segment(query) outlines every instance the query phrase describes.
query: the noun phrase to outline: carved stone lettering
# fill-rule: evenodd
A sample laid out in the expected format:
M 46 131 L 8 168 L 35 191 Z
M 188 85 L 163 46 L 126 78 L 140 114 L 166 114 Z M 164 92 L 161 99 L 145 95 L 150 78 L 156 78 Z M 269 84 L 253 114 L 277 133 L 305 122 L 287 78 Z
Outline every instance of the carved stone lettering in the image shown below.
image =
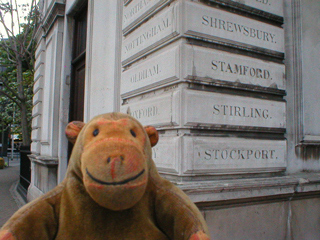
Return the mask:
M 179 78 L 178 74 L 178 69 L 176 68 L 178 59 L 178 54 L 179 52 L 177 48 L 175 48 L 158 55 L 153 58 L 123 72 L 122 76 L 121 93 L 125 94 L 129 92 L 136 92 L 141 89 L 148 89 L 145 87 L 152 85 L 159 85 L 168 81 Z
M 159 111 L 158 107 L 154 106 L 149 106 L 147 107 L 138 109 L 131 112 L 130 113 L 131 116 L 139 120 L 139 119 L 146 118 L 157 117 L 155 116 L 159 115 Z
M 251 129 L 256 128 L 255 130 L 279 132 L 283 132 L 286 126 L 286 106 L 284 101 L 277 101 L 241 96 L 212 92 L 208 92 L 184 89 L 182 92 L 176 91 L 161 94 L 155 97 L 138 100 L 136 97 L 135 101 L 122 106 L 122 112 L 126 112 L 131 114 L 139 120 L 145 125 L 149 124 L 163 127 L 167 126 L 194 127 L 212 127 L 222 129 L 229 129 L 245 131 Z
M 131 19 L 140 14 L 144 9 L 148 7 L 148 5 L 152 2 L 156 2 L 152 0 L 137 0 L 139 1 L 134 1 L 128 6 L 124 8 L 123 15 L 123 21 L 125 25 L 130 19 Z
M 185 141 L 187 148 L 191 147 L 193 149 L 192 153 L 189 152 L 188 157 L 190 157 L 188 164 L 184 171 L 187 172 L 196 170 L 200 171 L 213 172 L 223 170 L 229 170 L 236 171 L 242 169 L 250 170 L 254 171 L 254 169 L 270 169 L 275 168 L 277 169 L 286 167 L 285 157 L 286 141 L 282 140 L 269 140 L 247 139 L 235 138 L 193 137 L 187 137 Z
M 149 68 L 142 69 L 142 70 L 136 73 L 135 72 L 133 76 L 131 76 L 130 81 L 132 83 L 140 82 L 141 81 L 147 79 L 156 75 L 159 75 L 161 72 L 161 68 L 160 70 L 159 64 L 155 64 L 157 65 L 154 65 Z
M 154 65 L 149 68 L 144 69 L 139 72 L 135 73 L 130 79 L 131 84 L 132 83 L 135 83 L 143 80 L 147 78 L 152 77 L 161 73 L 161 68 L 160 70 L 159 64 L 155 64 L 157 65 Z
M 120 110 L 124 112 L 129 114 L 138 120 L 144 125 L 166 126 L 177 125 L 177 118 L 175 117 L 176 113 L 173 114 L 173 112 L 174 103 L 178 97 L 179 93 L 167 93 L 160 96 L 151 99 L 147 99 L 140 101 L 123 105 Z M 176 108 L 174 111 L 177 111 Z
M 143 33 L 137 37 L 133 39 L 133 40 L 126 44 L 124 44 L 124 47 L 125 53 L 129 52 L 134 49 L 139 47 L 139 46 L 143 44 L 150 39 L 151 39 L 158 35 L 172 25 L 172 21 L 168 17 L 164 19 L 162 19 L 162 21 L 160 23 L 148 29 Z
M 217 173 L 222 174 L 239 173 L 243 172 L 245 173 L 274 172 L 283 171 L 286 166 L 286 140 L 267 140 L 242 138 L 228 137 L 230 138 L 218 137 L 184 136 L 165 136 L 160 136 L 160 141 L 153 149 L 153 158 L 157 166 L 161 172 L 174 173 L 178 173 L 178 167 L 183 162 L 181 175 L 185 175 L 197 173 L 202 174 L 213 174 Z
M 249 45 L 283 53 L 284 51 L 284 36 L 283 29 L 275 26 L 254 20 L 231 13 L 213 8 L 209 8 L 199 4 L 187 2 L 187 12 L 186 16 L 187 28 L 186 34 L 203 37 L 219 41 L 224 38 L 227 42 L 231 42 L 237 45 L 240 43 L 242 44 Z
M 257 118 L 272 119 L 269 115 L 269 109 L 258 108 L 252 107 L 242 106 L 238 106 L 214 104 L 213 107 L 213 115 L 220 115 L 229 116 L 248 118 Z
M 123 43 L 123 52 L 122 59 L 125 63 L 129 59 L 133 57 L 138 53 L 142 53 L 146 51 L 155 44 L 159 44 L 172 36 L 172 38 L 175 34 L 174 13 L 174 9 L 175 8 L 171 7 L 156 18 L 152 19 L 141 27 L 127 36 Z
M 230 22 L 230 21 L 217 18 L 213 16 L 211 16 L 203 15 L 201 24 L 205 26 L 221 30 L 226 31 L 237 34 L 242 34 L 247 37 L 254 38 L 258 40 L 275 43 L 275 34 L 270 32 L 263 31 L 263 30 L 251 27 L 234 22 Z
M 172 81 L 188 79 L 201 79 L 202 81 L 211 82 L 217 80 L 235 83 L 235 87 L 240 87 L 238 83 L 271 88 L 274 89 L 285 90 L 285 70 L 284 65 L 254 58 L 212 49 L 196 46 L 192 46 L 181 42 L 180 45 L 172 47 L 170 46 L 166 47 L 162 53 L 151 56 L 123 72 L 121 80 L 121 95 L 125 98 L 133 94 L 139 93 L 143 91 L 155 88 Z M 180 77 L 179 64 L 181 65 L 182 74 Z
M 187 67 L 187 73 L 184 75 L 202 78 L 206 78 L 226 81 L 231 82 L 247 84 L 278 89 L 285 90 L 285 69 L 283 64 L 279 64 L 249 57 L 201 47 L 185 45 L 187 57 L 184 61 L 186 62 L 183 66 Z
M 207 148 L 209 149 L 204 149 L 203 152 L 198 152 L 199 159 L 203 161 L 204 160 L 258 160 L 275 160 L 276 158 L 274 149 L 239 149 L 235 148 L 231 149 L 216 149 L 212 148 L 212 149 Z
M 130 25 L 133 25 L 138 22 L 143 20 L 144 16 L 145 17 L 156 8 L 164 5 L 170 2 L 171 1 L 165 0 L 166 1 L 160 0 L 133 0 L 128 6 L 124 7 L 123 14 L 123 29 L 127 29 Z
M 253 78 L 259 78 L 267 80 L 270 79 L 270 70 L 267 69 L 255 68 L 254 67 L 240 64 L 227 62 L 218 60 L 211 60 L 212 70 L 217 71 L 221 71 L 226 73 L 235 74 L 241 76 L 245 76 Z
M 186 106 L 188 115 L 186 117 L 186 125 L 222 125 L 241 126 L 256 127 L 279 128 L 285 128 L 285 102 L 272 101 L 240 96 L 229 95 L 225 94 L 194 91 L 185 91 Z

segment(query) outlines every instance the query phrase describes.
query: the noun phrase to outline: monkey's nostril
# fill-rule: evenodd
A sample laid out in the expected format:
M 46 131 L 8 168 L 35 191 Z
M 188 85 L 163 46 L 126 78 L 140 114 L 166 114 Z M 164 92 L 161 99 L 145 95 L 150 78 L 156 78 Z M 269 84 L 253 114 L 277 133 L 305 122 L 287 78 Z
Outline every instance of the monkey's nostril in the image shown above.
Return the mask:
M 120 156 L 120 158 L 123 162 L 124 161 L 124 157 L 122 156 Z
M 112 158 L 108 157 L 107 162 L 108 163 L 110 163 L 111 159 Z

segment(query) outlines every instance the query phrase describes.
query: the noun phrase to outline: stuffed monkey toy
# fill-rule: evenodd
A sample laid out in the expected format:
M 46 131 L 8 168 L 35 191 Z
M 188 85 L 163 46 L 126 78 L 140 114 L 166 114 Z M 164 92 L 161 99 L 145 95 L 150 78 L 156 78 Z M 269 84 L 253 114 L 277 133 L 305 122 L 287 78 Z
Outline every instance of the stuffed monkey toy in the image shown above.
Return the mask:
M 27 204 L 16 212 L 0 230 L 0 240 L 44 240 L 48 239 L 71 240 L 78 240 L 82 239 L 93 240 L 103 239 L 114 240 L 209 240 L 206 223 L 198 209 L 184 193 L 170 182 L 160 177 L 151 156 L 151 149 L 158 141 L 158 134 L 154 126 L 142 127 L 138 121 L 128 115 L 119 113 L 110 113 L 95 117 L 87 124 L 80 122 L 70 122 L 66 129 L 66 134 L 68 138 L 74 145 L 67 172 L 66 177 L 57 187 L 35 200 Z

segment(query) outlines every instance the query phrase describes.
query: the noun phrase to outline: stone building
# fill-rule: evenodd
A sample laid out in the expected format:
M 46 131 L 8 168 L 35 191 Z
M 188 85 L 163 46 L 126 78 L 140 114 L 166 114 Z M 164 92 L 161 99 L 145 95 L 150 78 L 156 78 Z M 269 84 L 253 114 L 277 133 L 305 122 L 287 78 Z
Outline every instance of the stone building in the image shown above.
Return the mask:
M 41 0 L 40 4 L 43 10 L 43 25 L 37 32 L 37 50 L 36 54 L 32 135 L 32 177 L 27 199 L 31 200 L 46 192 L 63 180 L 68 162 L 68 144 L 64 134 L 65 125 L 72 120 L 87 121 L 97 114 L 114 111 L 122 111 L 130 114 L 146 125 L 153 125 L 159 130 L 160 140 L 153 150 L 153 157 L 161 174 L 181 187 L 200 208 L 206 218 L 213 239 L 318 239 L 320 235 L 320 161 L 319 157 L 320 133 L 320 106 L 318 96 L 320 85 L 320 30 L 320 2 L 316 0 L 114 0 L 107 1 L 78 0 Z

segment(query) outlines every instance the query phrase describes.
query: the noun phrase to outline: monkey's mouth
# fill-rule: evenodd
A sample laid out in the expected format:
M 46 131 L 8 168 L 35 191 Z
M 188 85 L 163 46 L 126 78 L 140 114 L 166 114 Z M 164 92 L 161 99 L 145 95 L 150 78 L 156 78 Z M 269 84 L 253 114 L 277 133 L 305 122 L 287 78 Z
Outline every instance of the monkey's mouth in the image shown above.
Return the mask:
M 144 169 L 136 175 L 132 177 L 126 179 L 122 181 L 116 182 L 107 182 L 100 180 L 96 178 L 89 172 L 87 168 L 86 167 L 86 172 L 89 177 L 94 181 L 100 184 L 105 185 L 122 185 L 132 181 L 136 179 L 142 175 L 145 171 L 145 169 Z

